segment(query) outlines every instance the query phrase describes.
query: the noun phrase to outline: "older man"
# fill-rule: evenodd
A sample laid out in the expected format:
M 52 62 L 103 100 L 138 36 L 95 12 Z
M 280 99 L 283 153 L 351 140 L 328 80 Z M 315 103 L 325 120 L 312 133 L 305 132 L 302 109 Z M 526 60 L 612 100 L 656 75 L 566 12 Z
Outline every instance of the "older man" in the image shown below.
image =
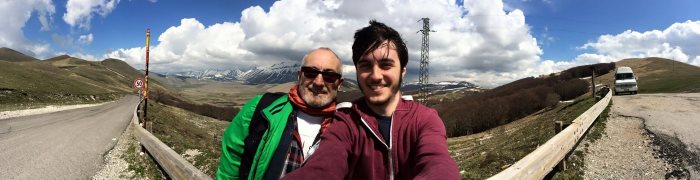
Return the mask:
M 321 133 L 330 125 L 336 104 L 335 100 L 339 86 L 343 81 L 341 74 L 341 61 L 335 53 L 329 48 L 318 48 L 308 53 L 302 60 L 302 66 L 297 74 L 298 80 L 295 86 L 286 94 L 267 94 L 255 97 L 248 101 L 234 118 L 222 137 L 222 150 L 219 167 L 216 175 L 218 179 L 277 179 L 298 168 L 313 153 L 319 142 Z

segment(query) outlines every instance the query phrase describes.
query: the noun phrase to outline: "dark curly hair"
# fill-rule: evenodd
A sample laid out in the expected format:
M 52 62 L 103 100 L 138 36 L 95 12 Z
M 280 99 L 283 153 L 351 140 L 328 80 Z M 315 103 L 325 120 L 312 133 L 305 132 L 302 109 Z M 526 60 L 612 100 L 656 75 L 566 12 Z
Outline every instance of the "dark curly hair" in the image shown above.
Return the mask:
M 400 66 L 402 70 L 406 66 L 408 61 L 408 55 L 407 48 L 399 33 L 397 31 L 381 22 L 377 22 L 376 20 L 370 20 L 370 25 L 361 29 L 357 30 L 354 36 L 354 41 L 352 47 L 352 58 L 354 65 L 357 65 L 358 60 L 363 56 L 368 53 L 372 52 L 378 48 L 379 48 L 382 43 L 387 40 L 395 45 L 398 56 L 400 61 Z

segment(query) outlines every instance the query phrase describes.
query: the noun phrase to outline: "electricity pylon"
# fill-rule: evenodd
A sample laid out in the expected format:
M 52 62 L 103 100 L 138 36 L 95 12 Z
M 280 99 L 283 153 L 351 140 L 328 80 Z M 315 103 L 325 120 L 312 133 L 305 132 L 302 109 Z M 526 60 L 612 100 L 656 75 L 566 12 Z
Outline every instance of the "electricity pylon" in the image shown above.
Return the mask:
M 419 92 L 419 96 L 418 101 L 424 104 L 427 102 L 427 87 L 429 76 L 429 33 L 434 31 L 430 30 L 429 23 L 429 18 L 422 18 L 418 21 L 423 21 L 423 29 L 417 32 L 422 32 L 423 38 L 422 36 L 421 57 L 420 63 L 419 82 L 420 87 Z

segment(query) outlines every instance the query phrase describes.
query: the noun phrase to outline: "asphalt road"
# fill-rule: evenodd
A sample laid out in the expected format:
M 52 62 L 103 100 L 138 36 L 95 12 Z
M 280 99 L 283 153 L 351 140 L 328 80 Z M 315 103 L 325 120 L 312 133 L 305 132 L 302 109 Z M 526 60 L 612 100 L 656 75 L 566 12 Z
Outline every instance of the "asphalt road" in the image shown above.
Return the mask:
M 697 135 L 700 130 L 700 93 L 688 93 L 686 94 L 643 94 L 628 96 L 615 96 L 613 100 L 618 112 L 623 115 L 637 117 L 645 120 L 646 128 L 656 134 L 661 134 L 676 137 L 687 146 L 688 150 L 695 151 L 700 150 L 700 136 Z
M 687 93 L 683 94 L 644 94 L 620 96 L 613 97 L 613 113 L 617 113 L 622 116 L 641 119 L 643 122 L 643 128 L 649 133 L 653 140 L 653 144 L 661 148 L 657 151 L 656 156 L 681 169 L 667 174 L 666 178 L 673 177 L 696 179 L 700 178 L 700 137 L 697 132 L 700 132 L 700 93 Z
M 132 117 L 135 106 L 138 101 L 138 97 L 128 96 L 117 101 L 98 106 L 37 115 L 27 116 L 0 120 L 0 179 L 87 179 L 93 176 L 104 163 L 103 157 L 115 144 L 116 140 L 125 129 Z

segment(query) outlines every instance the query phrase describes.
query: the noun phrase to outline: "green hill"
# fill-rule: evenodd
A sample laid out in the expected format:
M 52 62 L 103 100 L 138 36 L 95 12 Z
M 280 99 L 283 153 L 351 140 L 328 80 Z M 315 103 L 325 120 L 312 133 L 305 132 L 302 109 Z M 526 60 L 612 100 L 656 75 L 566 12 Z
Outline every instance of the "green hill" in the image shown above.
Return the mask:
M 97 102 L 115 99 L 123 95 L 136 92 L 132 86 L 133 80 L 144 75 L 123 61 L 115 59 L 106 59 L 102 61 L 90 61 L 65 55 L 55 57 L 44 60 L 0 61 L 0 111 L 14 109 L 28 108 L 51 104 L 68 104 Z M 148 83 L 155 89 L 166 89 L 157 81 L 152 80 Z M 2 52 L 11 52 L 15 50 L 8 49 Z
M 7 48 L 4 47 L 0 48 L 0 61 L 19 62 L 34 61 L 38 61 L 38 59 L 26 55 L 20 52 Z
M 700 67 L 695 66 L 684 63 L 663 58 L 653 57 L 647 58 L 636 58 L 624 59 L 614 63 L 619 67 L 624 66 L 631 67 L 638 79 L 639 93 L 677 93 L 700 92 Z M 614 72 L 600 77 L 601 83 L 609 85 L 612 87 L 614 83 L 613 78 Z
M 639 79 L 638 78 L 639 93 L 675 93 L 696 92 L 700 92 L 700 67 L 695 66 L 680 62 L 662 58 L 652 57 L 647 58 L 638 58 L 626 59 L 616 62 L 617 67 L 624 66 L 631 67 Z
M 0 61 L 0 88 L 8 90 L 14 90 L 35 93 L 47 93 L 70 94 L 99 94 L 113 92 L 108 89 L 102 87 L 97 83 L 71 72 L 63 71 L 55 67 L 38 62 L 26 63 L 16 63 Z

